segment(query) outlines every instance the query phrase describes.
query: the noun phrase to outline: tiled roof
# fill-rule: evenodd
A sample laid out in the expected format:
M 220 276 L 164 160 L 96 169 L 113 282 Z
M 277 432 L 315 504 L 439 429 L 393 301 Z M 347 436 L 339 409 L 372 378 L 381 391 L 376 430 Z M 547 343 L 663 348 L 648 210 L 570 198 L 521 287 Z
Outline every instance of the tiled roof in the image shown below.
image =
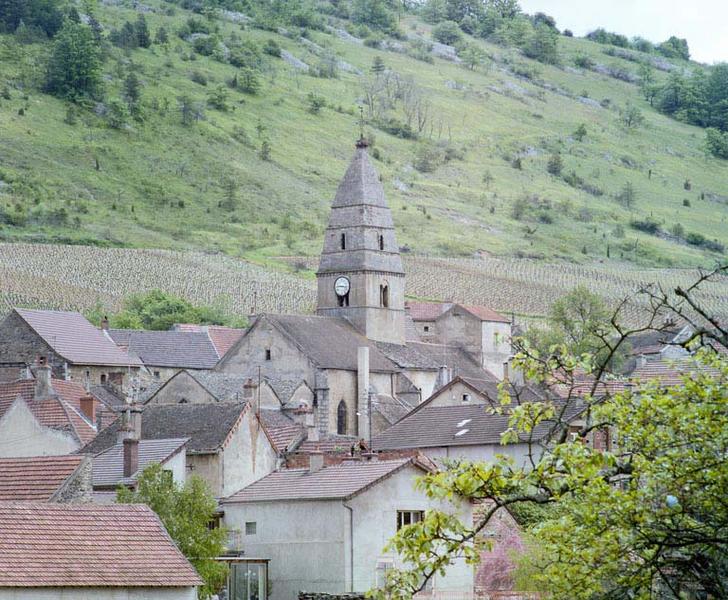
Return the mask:
M 186 372 L 208 391 L 219 401 L 235 401 L 240 402 L 243 398 L 243 388 L 246 381 L 249 377 L 244 375 L 223 373 L 215 371 L 203 370 L 197 371 L 191 370 Z
M 181 331 L 202 332 L 206 332 L 211 340 L 220 358 L 239 340 L 246 331 L 241 329 L 212 325 L 182 324 L 175 324 L 173 330 Z
M 409 464 L 415 464 L 412 459 L 392 460 L 394 461 L 345 462 L 339 465 L 325 467 L 312 473 L 305 469 L 282 470 L 274 472 L 244 488 L 221 502 L 246 502 L 325 499 L 345 499 L 353 496 Z
M 183 587 L 196 586 L 202 583 L 194 569 L 174 544 L 156 515 L 145 505 L 46 504 L 34 503 L 0 503 L 0 588 L 114 587 L 118 588 L 141 587 Z
M 407 345 L 422 355 L 428 356 L 431 363 L 437 363 L 441 366 L 446 366 L 450 368 L 452 372 L 452 377 L 458 376 L 497 381 L 497 378 L 487 370 L 483 368 L 477 360 L 463 348 L 457 346 L 420 342 L 411 342 Z
M 70 363 L 80 365 L 139 366 L 138 360 L 120 349 L 116 344 L 78 312 L 20 309 L 15 308 L 15 312 L 57 353 Z
M 117 345 L 126 349 L 137 356 L 146 366 L 161 367 L 199 369 L 212 369 L 217 363 L 219 358 L 214 345 L 206 332 L 129 330 L 113 329 L 108 332 Z
M 489 308 L 481 306 L 472 305 L 458 304 L 462 308 L 482 321 L 510 323 L 510 319 Z
M 452 303 L 437 303 L 427 302 L 405 301 L 405 307 L 410 317 L 415 321 L 434 321 L 447 310 L 452 306 Z
M 380 352 L 376 344 L 363 336 L 354 329 L 349 322 L 342 318 L 302 315 L 289 315 L 267 314 L 260 316 L 256 324 L 265 319 L 281 331 L 317 365 L 322 368 L 349 370 L 356 370 L 358 347 L 368 346 L 370 350 L 370 370 L 382 372 L 397 372 L 397 366 Z
M 0 418 L 8 410 L 18 397 L 22 398 L 39 423 L 43 426 L 70 432 L 83 444 L 88 443 L 96 436 L 95 424 L 90 423 L 82 414 L 80 408 L 80 399 L 87 394 L 82 385 L 75 382 L 56 379 L 51 379 L 51 387 L 56 392 L 57 396 L 42 400 L 35 400 L 35 384 L 34 380 L 25 379 L 7 383 L 0 382 Z M 102 404 L 96 400 L 94 409 L 98 411 Z
M 416 409 L 391 427 L 374 437 L 372 441 L 372 449 L 379 450 L 462 446 L 487 444 L 500 445 L 500 435 L 508 429 L 509 416 L 489 414 L 485 405 L 444 406 L 428 406 Z M 538 440 L 550 431 L 553 423 L 541 423 L 533 430 L 533 439 Z
M 222 447 L 232 429 L 238 422 L 247 403 L 227 403 L 214 404 L 170 404 L 148 405 L 144 407 L 141 420 L 142 424 L 141 440 L 154 439 L 190 438 L 187 447 L 187 452 L 202 453 L 211 453 Z M 83 448 L 84 453 L 97 454 L 115 445 L 120 424 L 118 420 L 102 431 L 90 444 Z
M 296 450 L 296 452 L 306 453 L 317 452 L 323 452 L 329 454 L 350 454 L 352 446 L 358 446 L 360 442 L 359 438 L 356 436 L 333 434 L 323 434 L 318 441 L 305 440 Z
M 62 455 L 60 456 L 47 456 L 16 458 L 0 458 L 0 501 L 49 501 L 63 485 L 79 468 L 86 458 L 80 455 Z
M 140 440 L 138 448 L 138 471 L 128 478 L 123 476 L 123 445 L 119 443 L 94 457 L 92 467 L 94 488 L 115 486 L 119 483 L 130 483 L 134 481 L 138 472 L 150 464 L 155 463 L 163 464 L 173 456 L 183 449 L 189 438 L 177 438 L 175 439 L 166 439 Z
M 286 449 L 290 450 L 305 436 L 305 428 L 300 424 L 295 422 L 280 411 L 272 409 L 262 409 L 259 414 L 264 427 L 273 445 L 278 452 L 282 452 Z

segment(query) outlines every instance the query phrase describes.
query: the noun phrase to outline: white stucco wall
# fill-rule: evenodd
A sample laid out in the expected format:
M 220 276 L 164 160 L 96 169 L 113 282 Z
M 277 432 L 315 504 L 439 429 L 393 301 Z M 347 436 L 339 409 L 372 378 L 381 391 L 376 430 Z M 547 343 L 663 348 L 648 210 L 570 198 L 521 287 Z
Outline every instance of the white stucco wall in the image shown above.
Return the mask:
M 249 410 L 243 417 L 242 421 L 229 440 L 222 453 L 222 485 L 220 495 L 224 497 L 232 494 L 273 471 L 276 466 L 277 456 L 268 439 L 253 412 Z
M 485 400 L 483 396 L 461 382 L 456 382 L 446 389 L 442 389 L 437 393 L 435 397 L 430 400 L 428 407 L 483 405 L 485 404 Z M 462 398 L 464 394 L 469 394 L 470 398 L 469 402 L 463 402 Z
M 186 457 L 186 453 L 184 449 L 182 450 L 165 462 L 163 468 L 172 472 L 173 480 L 178 483 L 185 484 L 187 473 L 186 464 L 187 466 Z
M 404 369 L 405 374 L 415 386 L 421 390 L 421 400 L 423 401 L 428 398 L 434 393 L 438 375 L 437 371 L 429 370 L 424 370 Z
M 461 520 L 467 524 L 472 524 L 472 507 L 468 502 L 458 501 L 454 503 L 433 501 L 414 487 L 415 479 L 424 474 L 419 468 L 409 466 L 355 497 L 347 503 L 353 508 L 354 532 L 353 546 L 354 550 L 354 566 L 353 589 L 358 592 L 367 591 L 377 585 L 377 563 L 381 561 L 394 561 L 397 566 L 402 564 L 396 555 L 383 553 L 383 549 L 389 540 L 396 532 L 398 510 L 424 510 L 439 509 L 452 514 L 457 514 Z M 435 576 L 432 587 L 437 591 L 447 591 L 472 592 L 474 581 L 474 571 L 472 566 L 467 565 L 463 558 L 458 558 L 447 570 L 444 576 Z
M 0 457 L 12 457 L 62 455 L 71 453 L 79 448 L 79 444 L 72 435 L 61 431 L 45 427 L 40 424 L 23 400 L 16 400 L 0 419 Z
M 512 332 L 510 323 L 484 321 L 482 324 L 482 346 L 483 366 L 489 370 L 501 380 L 504 374 L 503 363 L 507 361 L 512 352 L 511 341 Z
M 196 600 L 197 596 L 196 588 L 74 588 L 0 588 L 0 600 Z
M 377 562 L 381 559 L 393 560 L 381 551 L 396 530 L 397 510 L 425 510 L 437 507 L 456 512 L 467 522 L 473 522 L 470 504 L 458 502 L 457 506 L 447 506 L 429 499 L 414 488 L 414 478 L 423 473 L 417 468 L 407 467 L 349 501 L 294 501 L 224 504 L 224 525 L 241 532 L 241 548 L 246 556 L 269 559 L 269 578 L 272 584 L 270 600 L 291 600 L 300 590 L 335 593 L 351 591 L 364 592 L 375 586 Z M 469 592 L 473 585 L 473 570 L 460 559 L 448 569 L 447 575 L 435 581 L 435 589 Z M 256 521 L 256 536 L 244 535 L 246 521 Z M 350 541 L 349 526 L 350 513 L 345 504 L 352 508 L 353 546 Z M 353 550 L 353 585 L 350 570 L 352 546 Z
M 293 502 L 224 504 L 224 525 L 240 532 L 241 548 L 248 557 L 269 558 L 270 600 L 294 600 L 300 590 L 336 593 L 345 591 L 344 568 L 348 550 L 345 543 L 348 524 L 348 514 L 339 501 L 297 501 Z M 256 535 L 245 535 L 245 522 L 256 522 Z

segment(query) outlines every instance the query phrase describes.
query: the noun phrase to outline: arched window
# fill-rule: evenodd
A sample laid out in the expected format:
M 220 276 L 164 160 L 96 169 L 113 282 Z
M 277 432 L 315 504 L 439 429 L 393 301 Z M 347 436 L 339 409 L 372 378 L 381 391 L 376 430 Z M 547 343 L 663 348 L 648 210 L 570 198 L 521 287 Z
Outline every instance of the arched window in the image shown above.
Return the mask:
M 341 435 L 346 435 L 347 431 L 347 407 L 345 401 L 342 399 L 339 404 L 337 410 L 337 433 Z
M 389 294 L 388 285 L 385 281 L 385 283 L 380 285 L 380 307 L 388 307 L 389 303 Z
M 380 234 L 378 237 L 379 243 L 379 248 L 380 250 L 384 250 L 384 236 Z
M 346 249 L 346 235 L 345 233 L 341 233 L 340 240 L 341 249 L 344 250 Z
M 349 306 L 349 293 L 348 291 L 345 295 L 341 296 L 337 296 L 338 306 L 343 307 Z

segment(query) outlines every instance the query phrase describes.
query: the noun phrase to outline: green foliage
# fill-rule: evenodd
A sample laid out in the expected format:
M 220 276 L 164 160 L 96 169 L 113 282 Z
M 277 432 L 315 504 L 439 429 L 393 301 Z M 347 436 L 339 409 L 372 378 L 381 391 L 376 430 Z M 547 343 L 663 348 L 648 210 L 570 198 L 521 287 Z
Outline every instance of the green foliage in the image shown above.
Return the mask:
M 129 111 L 126 103 L 119 99 L 112 99 L 108 104 L 108 113 L 107 118 L 109 126 L 114 129 L 122 129 L 127 125 L 129 117 Z
M 224 85 L 219 85 L 209 92 L 207 100 L 208 105 L 218 110 L 223 111 L 229 110 L 228 99 L 228 92 Z
M 252 68 L 247 67 L 240 70 L 237 81 L 237 88 L 245 93 L 255 95 L 260 91 L 261 85 L 258 73 Z
M 272 39 L 267 39 L 263 46 L 263 52 L 271 56 L 279 58 L 281 57 L 281 47 L 276 41 Z
M 319 114 L 322 108 L 326 107 L 326 99 L 323 97 L 314 93 L 315 92 L 310 92 L 307 96 L 308 111 L 312 114 Z
M 59 97 L 72 100 L 97 99 L 101 97 L 103 90 L 101 73 L 102 63 L 102 52 L 96 41 L 90 28 L 76 23 L 70 20 L 66 20 L 54 42 L 48 65 L 45 87 L 46 91 Z
M 728 160 L 728 131 L 723 132 L 714 128 L 708 128 L 706 131 L 706 137 L 705 142 L 707 151 L 715 157 Z
M 432 37 L 438 42 L 449 45 L 453 45 L 462 40 L 462 33 L 458 24 L 453 21 L 445 21 L 435 26 L 432 30 Z
M 562 170 L 563 166 L 563 162 L 560 153 L 553 153 L 549 158 L 547 164 L 547 172 L 557 177 L 561 175 Z
M 228 570 L 226 564 L 216 560 L 224 551 L 228 531 L 220 527 L 210 528 L 216 512 L 217 502 L 204 481 L 197 475 L 190 475 L 183 487 L 177 484 L 159 464 L 152 464 L 144 469 L 138 478 L 136 492 L 120 486 L 117 491 L 117 502 L 123 504 L 146 504 L 157 514 L 168 533 L 179 549 L 195 568 L 205 583 L 199 591 L 200 599 L 206 599 L 217 593 L 224 584 Z
M 630 181 L 627 181 L 623 186 L 619 192 L 615 195 L 615 199 L 622 205 L 626 208 L 630 208 L 634 204 L 636 197 L 636 193 L 634 187 Z
M 620 110 L 620 121 L 629 129 L 636 129 L 645 123 L 645 119 L 644 115 L 640 109 L 629 102 L 624 108 Z
M 530 35 L 523 48 L 525 55 L 546 64 L 556 64 L 559 62 L 558 43 L 558 32 L 552 28 L 545 25 L 539 25 L 534 28 L 532 35 Z
M 388 3 L 384 0 L 352 0 L 351 11 L 351 18 L 354 23 L 366 25 L 374 29 L 389 32 L 396 30 L 396 23 L 394 15 L 388 7 Z
M 0 31 L 13 32 L 22 24 L 27 28 L 38 30 L 48 37 L 54 37 L 63 25 L 63 14 L 58 0 L 0 0 Z
M 587 129 L 585 124 L 581 123 L 576 130 L 573 135 L 576 140 L 580 142 L 582 142 L 585 137 L 586 137 L 587 133 Z
M 122 328 L 156 330 L 167 330 L 177 323 L 187 323 L 221 325 L 227 325 L 232 322 L 220 309 L 208 306 L 195 306 L 181 298 L 155 289 L 146 293 L 129 296 L 124 302 L 122 311 L 109 317 L 111 327 Z
M 671 36 L 669 39 L 659 45 L 656 49 L 663 55 L 670 58 L 680 58 L 684 60 L 689 60 L 690 56 L 687 40 Z

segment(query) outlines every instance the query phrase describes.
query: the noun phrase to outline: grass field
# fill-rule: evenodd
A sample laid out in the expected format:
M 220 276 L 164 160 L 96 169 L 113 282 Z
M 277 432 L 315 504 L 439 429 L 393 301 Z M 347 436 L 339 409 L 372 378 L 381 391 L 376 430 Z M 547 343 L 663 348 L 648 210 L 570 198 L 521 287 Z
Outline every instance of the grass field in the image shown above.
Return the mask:
M 234 75 L 236 68 L 201 55 L 190 61 L 190 44 L 172 35 L 170 46 L 127 52 L 113 48 L 106 64 L 107 97 L 118 97 L 124 74 L 132 67 L 142 80 L 145 120 L 118 132 L 92 110 L 85 110 L 74 125 L 64 122 L 68 104 L 35 91 L 42 78 L 45 45 L 19 45 L 12 36 L 0 35 L 0 87 L 7 83 L 11 99 L 0 99 L 0 206 L 7 218 L 0 220 L 0 239 L 11 242 L 54 242 L 221 253 L 271 267 L 279 255 L 315 255 L 319 252 L 329 204 L 353 150 L 361 92 L 361 75 L 340 69 L 338 78 L 324 79 L 304 74 L 278 58 L 266 57 L 261 92 L 255 96 L 228 89 L 228 112 L 206 108 L 205 119 L 185 128 L 176 107 L 181 94 L 203 103 L 210 91 Z M 366 74 L 376 55 L 400 75 L 413 77 L 432 105 L 433 139 L 447 142 L 463 154 L 427 174 L 412 168 L 418 142 L 401 139 L 369 127 L 381 156 L 377 162 L 394 215 L 399 243 L 413 255 L 440 257 L 522 257 L 587 265 L 602 260 L 601 271 L 619 274 L 634 267 L 709 266 L 724 257 L 678 241 L 669 235 L 653 236 L 629 228 L 630 220 L 652 218 L 666 231 L 678 222 L 688 231 L 725 242 L 728 238 L 728 162 L 706 157 L 702 147 L 703 131 L 657 114 L 641 97 L 636 85 L 573 67 L 576 54 L 590 55 L 596 62 L 636 71 L 636 64 L 603 54 L 605 47 L 582 39 L 560 38 L 562 67 L 545 66 L 527 59 L 516 51 L 476 41 L 490 56 L 487 65 L 474 71 L 436 57 L 432 65 L 401 53 L 372 49 L 329 33 L 310 32 L 310 40 Z M 252 29 L 221 19 L 222 37 L 238 36 L 262 43 L 272 38 L 293 55 L 312 66 L 319 60 L 314 47 L 296 37 Z M 561 151 L 565 173 L 572 171 L 604 194 L 596 197 L 546 173 L 547 157 L 554 151 Z M 178 8 L 173 16 L 164 14 L 165 2 L 148 0 L 151 31 L 162 25 L 174 32 L 190 14 Z M 108 28 L 136 18 L 134 10 L 110 3 L 100 7 L 101 22 Z M 631 101 L 646 116 L 646 125 L 630 132 L 619 123 L 619 110 Z M 238 184 L 236 210 L 221 209 L 225 181 L 231 178 Z M 612 198 L 628 181 L 634 186 L 636 202 L 626 209 Z M 311 91 L 327 99 L 321 114 L 310 114 L 306 97 Z M 429 27 L 409 16 L 400 28 L 427 37 Z M 261 139 L 270 139 L 272 161 L 259 159 Z M 516 201 L 527 197 L 525 214 L 513 219 Z M 588 134 L 580 143 L 572 135 L 579 124 L 585 123 Z M 523 67 L 538 70 L 531 80 L 513 74 Z M 189 79 L 193 71 L 208 79 L 205 87 Z M 521 170 L 511 166 L 515 156 L 521 156 Z M 442 295 L 417 288 L 415 295 Z

